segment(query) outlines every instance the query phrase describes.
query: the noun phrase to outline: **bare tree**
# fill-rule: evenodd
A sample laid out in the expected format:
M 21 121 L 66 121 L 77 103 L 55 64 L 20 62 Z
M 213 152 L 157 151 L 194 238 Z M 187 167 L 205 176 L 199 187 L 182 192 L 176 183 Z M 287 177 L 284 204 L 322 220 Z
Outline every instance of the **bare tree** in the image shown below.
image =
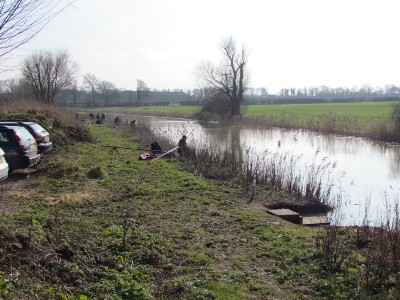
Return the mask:
M 98 89 L 100 93 L 103 97 L 105 102 L 107 103 L 108 102 L 110 97 L 117 92 L 117 90 L 115 84 L 111 82 L 105 80 L 98 82 Z
M 150 92 L 150 89 L 145 82 L 139 79 L 137 79 L 137 102 L 139 107 L 141 105 L 141 101 L 145 98 L 149 96 Z
M 49 51 L 45 52 L 40 51 L 24 60 L 22 70 L 23 76 L 24 78 L 32 89 L 37 99 L 43 103 L 52 104 L 56 95 L 60 92 L 61 89 L 72 87 L 75 81 L 74 77 L 75 73 L 75 66 L 71 61 L 67 51 L 53 52 Z
M 9 79 L 0 81 L 0 91 L 1 95 L 0 97 L 3 99 L 14 100 L 21 99 L 25 98 L 25 99 L 29 97 L 31 93 L 26 81 L 22 78 L 13 78 Z
M 94 74 L 86 73 L 83 78 L 83 83 L 86 88 L 91 90 L 92 96 L 92 106 L 95 106 L 95 95 L 99 82 L 99 81 Z
M 214 89 L 217 93 L 225 95 L 230 101 L 231 106 L 230 111 L 231 116 L 237 116 L 241 114 L 240 110 L 241 104 L 245 101 L 243 96 L 247 86 L 248 78 L 246 68 L 248 57 L 246 48 L 243 46 L 238 50 L 232 37 L 223 40 L 220 46 L 223 56 L 223 60 L 219 67 L 209 62 L 201 64 L 198 69 L 198 77 L 206 86 L 206 87 Z
M 4 0 L 0 2 L 0 63 L 3 63 L 5 60 L 4 56 L 8 54 L 20 46 L 26 43 L 30 40 L 37 34 L 56 16 L 73 2 L 73 0 Z

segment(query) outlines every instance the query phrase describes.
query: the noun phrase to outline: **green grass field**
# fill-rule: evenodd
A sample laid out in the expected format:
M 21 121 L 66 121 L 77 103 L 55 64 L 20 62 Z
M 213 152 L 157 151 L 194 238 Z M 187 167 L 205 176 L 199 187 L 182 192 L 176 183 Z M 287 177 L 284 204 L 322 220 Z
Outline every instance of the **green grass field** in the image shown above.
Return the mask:
M 319 115 L 334 113 L 342 115 L 350 115 L 359 118 L 386 118 L 390 117 L 392 102 L 362 102 L 340 103 L 301 104 L 287 104 L 265 105 L 250 105 L 246 106 L 245 113 L 244 115 L 248 117 L 269 116 L 280 116 L 285 114 L 289 114 L 294 116 L 298 116 L 302 118 Z M 114 107 L 97 109 L 101 110 L 117 112 L 123 110 L 124 112 L 145 114 L 149 114 L 153 113 L 171 115 L 177 114 L 186 115 L 191 115 L 198 111 L 200 107 L 194 106 L 150 106 L 146 107 Z
M 95 111 L 116 112 L 114 113 L 123 112 L 129 114 L 129 113 L 134 114 L 145 114 L 150 115 L 152 114 L 170 116 L 175 116 L 190 117 L 201 108 L 194 106 L 142 106 L 140 107 L 113 107 L 101 108 L 95 109 Z
M 262 116 L 269 115 L 276 116 L 284 114 L 288 114 L 306 117 L 325 114 L 335 113 L 343 115 L 350 115 L 362 118 L 366 117 L 381 118 L 386 118 L 390 116 L 392 102 L 354 102 L 350 103 L 332 103 L 310 104 L 288 104 L 266 105 L 249 105 L 246 110 L 245 115 L 250 117 L 255 116 Z

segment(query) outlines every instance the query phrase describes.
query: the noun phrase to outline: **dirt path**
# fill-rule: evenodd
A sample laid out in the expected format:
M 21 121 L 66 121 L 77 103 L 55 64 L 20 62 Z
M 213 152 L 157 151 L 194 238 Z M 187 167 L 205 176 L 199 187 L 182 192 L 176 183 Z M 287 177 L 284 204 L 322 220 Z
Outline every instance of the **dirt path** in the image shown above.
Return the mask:
M 0 182 L 0 215 L 12 213 L 16 211 L 19 206 L 20 201 L 18 196 L 23 193 L 25 187 L 31 184 L 31 179 L 35 176 L 34 174 L 40 169 L 36 168 L 28 169 L 16 170 L 9 174 L 8 178 L 4 181 Z

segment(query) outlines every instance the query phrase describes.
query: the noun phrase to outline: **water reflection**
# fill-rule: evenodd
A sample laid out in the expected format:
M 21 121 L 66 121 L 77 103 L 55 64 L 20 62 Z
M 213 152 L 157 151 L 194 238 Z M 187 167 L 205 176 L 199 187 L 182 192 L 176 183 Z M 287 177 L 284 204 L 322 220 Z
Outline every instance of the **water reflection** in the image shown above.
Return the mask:
M 291 130 L 275 128 L 267 129 L 259 129 L 235 127 L 227 127 L 214 123 L 202 123 L 195 121 L 139 116 L 133 116 L 140 124 L 144 123 L 150 126 L 156 133 L 161 134 L 173 141 L 178 141 L 182 134 L 186 134 L 188 138 L 188 143 L 191 147 L 200 149 L 209 147 L 213 147 L 221 151 L 229 149 L 241 157 L 245 157 L 245 153 L 250 147 L 255 155 L 261 155 L 267 151 L 271 153 L 287 153 L 291 155 L 301 157 L 300 167 L 305 169 L 312 164 L 321 164 L 327 161 L 332 162 L 335 171 L 330 176 L 335 178 L 335 184 L 336 192 L 342 193 L 341 223 L 348 225 L 361 222 L 367 208 L 371 218 L 375 219 L 384 214 L 386 203 L 392 201 L 397 201 L 400 190 L 400 147 L 384 143 L 367 141 L 361 138 L 325 135 L 299 130 Z M 132 116 L 125 116 L 126 120 L 132 119 Z

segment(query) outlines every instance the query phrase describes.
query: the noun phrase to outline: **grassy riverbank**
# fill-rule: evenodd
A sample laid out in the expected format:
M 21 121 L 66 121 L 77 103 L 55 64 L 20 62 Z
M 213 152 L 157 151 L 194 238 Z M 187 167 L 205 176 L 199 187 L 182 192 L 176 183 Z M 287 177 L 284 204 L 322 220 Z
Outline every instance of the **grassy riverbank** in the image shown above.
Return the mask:
M 44 157 L 42 164 L 26 178 L 24 172 L 11 175 L 9 180 L 1 184 L 0 243 L 0 298 L 7 299 L 255 299 L 346 299 L 374 295 L 395 299 L 399 288 L 398 279 L 390 267 L 379 268 L 382 281 L 377 281 L 373 272 L 366 272 L 370 266 L 376 267 L 369 259 L 382 257 L 383 250 L 375 252 L 374 236 L 355 230 L 336 227 L 326 231 L 322 228 L 308 228 L 292 224 L 267 214 L 263 204 L 266 198 L 285 199 L 288 195 L 274 188 L 266 193 L 256 193 L 252 202 L 244 190 L 224 181 L 210 180 L 183 170 L 185 162 L 179 159 L 138 161 L 140 151 L 135 148 L 148 148 L 149 134 L 138 129 L 117 130 L 106 125 L 87 124 L 86 130 L 69 118 L 70 125 L 53 122 L 54 137 L 75 127 L 90 132 L 93 138 L 74 142 L 70 141 Z M 115 151 L 104 145 L 115 145 L 133 149 L 119 149 Z M 396 235 L 386 237 L 381 233 L 382 240 L 396 240 Z
M 313 240 L 319 229 L 300 228 L 269 216 L 259 202 L 247 204 L 247 197 L 239 191 L 180 170 L 175 160 L 137 161 L 139 151 L 131 150 L 112 151 L 102 145 L 118 145 L 136 148 L 140 145 L 124 138 L 105 126 L 91 126 L 90 130 L 99 142 L 94 144 L 75 144 L 59 150 L 45 159 L 39 171 L 26 182 L 20 182 L 17 190 L 11 188 L 3 192 L 9 203 L 15 201 L 0 218 L 3 251 L 1 257 L 1 295 L 6 299 L 59 299 L 60 295 L 86 295 L 90 299 L 224 299 L 250 299 L 268 297 L 284 299 L 314 298 L 320 293 L 317 288 L 330 278 L 318 278 L 318 255 Z M 69 250 L 58 252 L 63 247 Z

